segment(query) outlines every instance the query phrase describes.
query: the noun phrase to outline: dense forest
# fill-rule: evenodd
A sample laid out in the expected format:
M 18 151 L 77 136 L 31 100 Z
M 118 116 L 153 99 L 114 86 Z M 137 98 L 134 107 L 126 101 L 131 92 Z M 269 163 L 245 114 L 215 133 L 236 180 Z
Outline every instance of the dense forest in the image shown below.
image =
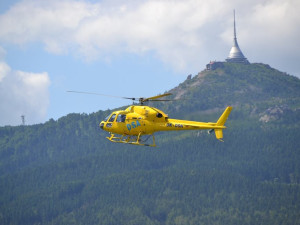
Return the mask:
M 300 80 L 263 64 L 242 65 L 238 64 L 224 63 L 221 67 L 211 71 L 203 71 L 169 91 L 174 94 L 169 98 L 178 99 L 174 102 L 158 103 L 154 105 L 168 114 L 170 118 L 189 119 L 203 121 L 216 121 L 227 105 L 232 105 L 234 108 L 226 124 L 227 128 L 224 132 L 224 142 L 220 142 L 213 136 L 204 131 L 168 132 L 156 134 L 157 148 L 113 143 L 104 138 L 109 135 L 99 128 L 99 122 L 112 111 L 100 111 L 90 114 L 70 114 L 56 121 L 52 119 L 43 124 L 28 126 L 0 127 L 0 224 L 75 224 L 144 225 L 243 224 L 249 225 L 264 224 L 300 224 L 300 119 Z

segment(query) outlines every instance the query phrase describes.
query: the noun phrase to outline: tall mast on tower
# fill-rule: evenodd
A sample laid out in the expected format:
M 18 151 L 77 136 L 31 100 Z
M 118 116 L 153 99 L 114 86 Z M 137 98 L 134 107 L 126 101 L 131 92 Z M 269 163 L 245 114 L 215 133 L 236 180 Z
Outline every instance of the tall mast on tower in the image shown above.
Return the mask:
M 237 40 L 236 29 L 235 14 L 235 10 L 233 11 L 234 15 L 234 30 L 233 45 L 230 51 L 229 55 L 226 60 L 228 62 L 239 63 L 243 63 L 248 64 L 249 62 L 245 56 L 243 54 L 240 48 L 239 47 Z

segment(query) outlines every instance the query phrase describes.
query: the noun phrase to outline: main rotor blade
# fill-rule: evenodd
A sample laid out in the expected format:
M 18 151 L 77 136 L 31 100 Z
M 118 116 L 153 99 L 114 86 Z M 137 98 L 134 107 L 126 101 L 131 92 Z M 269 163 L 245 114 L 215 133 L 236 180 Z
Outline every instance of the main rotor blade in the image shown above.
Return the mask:
M 172 100 L 164 99 L 166 100 L 154 99 L 153 100 L 151 99 L 147 101 L 175 101 L 177 100 Z
M 109 97 L 118 98 L 127 99 L 135 101 L 139 101 L 140 104 L 143 104 L 143 102 L 152 101 L 174 101 L 172 100 L 158 100 L 158 98 L 160 98 L 171 95 L 173 94 L 169 93 L 168 93 L 151 97 L 147 98 L 142 98 L 126 97 L 118 96 L 102 94 L 93 92 L 74 91 L 70 90 L 66 92 L 82 94 L 96 95 Z
M 142 102 L 145 102 L 151 100 L 152 101 L 156 99 L 171 95 L 173 95 L 171 93 L 167 93 L 165 94 L 159 95 L 147 98 L 143 99 L 142 98 Z
M 82 94 L 97 95 L 104 96 L 108 97 L 121 98 L 125 99 L 136 100 L 135 98 L 124 97 L 118 96 L 109 95 L 96 93 L 92 92 L 88 92 L 76 91 L 68 91 L 66 92 L 75 93 Z

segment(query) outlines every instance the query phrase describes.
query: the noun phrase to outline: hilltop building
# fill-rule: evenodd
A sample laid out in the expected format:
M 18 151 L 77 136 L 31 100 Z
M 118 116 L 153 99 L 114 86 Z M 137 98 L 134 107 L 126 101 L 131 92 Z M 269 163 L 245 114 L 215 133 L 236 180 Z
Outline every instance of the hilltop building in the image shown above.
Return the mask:
M 249 62 L 245 56 L 243 54 L 240 48 L 239 47 L 237 40 L 236 31 L 235 14 L 235 10 L 234 12 L 234 32 L 233 45 L 230 51 L 229 55 L 226 59 L 226 62 L 235 63 L 249 64 Z M 215 70 L 215 69 L 224 67 L 224 62 L 212 61 L 206 65 L 206 70 Z
M 245 56 L 243 54 L 240 48 L 239 47 L 237 40 L 236 33 L 235 15 L 235 10 L 234 12 L 234 32 L 233 45 L 230 51 L 229 55 L 226 60 L 226 62 L 240 63 L 249 64 L 249 62 Z
M 210 62 L 210 63 L 206 65 L 206 70 L 214 70 L 218 68 L 223 68 L 224 67 L 223 62 L 211 61 Z

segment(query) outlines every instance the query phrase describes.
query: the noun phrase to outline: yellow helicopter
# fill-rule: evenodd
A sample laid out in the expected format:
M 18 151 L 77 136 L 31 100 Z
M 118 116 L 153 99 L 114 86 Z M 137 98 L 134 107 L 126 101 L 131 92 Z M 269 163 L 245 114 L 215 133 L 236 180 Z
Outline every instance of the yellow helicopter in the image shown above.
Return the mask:
M 167 114 L 156 108 L 144 105 L 145 102 L 154 101 L 172 101 L 167 99 L 163 100 L 159 98 L 171 95 L 171 93 L 168 93 L 147 98 L 132 98 L 122 97 L 120 98 L 130 99 L 134 101 L 139 101 L 139 105 L 132 105 L 124 110 L 116 111 L 113 112 L 102 121 L 99 123 L 100 128 L 110 133 L 110 136 L 106 138 L 113 142 L 156 147 L 154 133 L 160 131 L 190 130 L 207 129 L 210 133 L 214 131 L 217 139 L 223 142 L 223 131 L 226 127 L 224 125 L 233 107 L 228 106 L 220 117 L 217 122 L 202 122 L 183 120 L 173 119 L 169 118 Z M 146 143 L 149 139 L 143 140 L 142 137 L 147 135 L 148 137 L 152 136 L 152 143 Z M 91 93 L 87 92 L 67 91 L 78 93 L 102 95 L 103 94 Z M 119 97 L 117 96 L 110 96 L 111 97 Z

